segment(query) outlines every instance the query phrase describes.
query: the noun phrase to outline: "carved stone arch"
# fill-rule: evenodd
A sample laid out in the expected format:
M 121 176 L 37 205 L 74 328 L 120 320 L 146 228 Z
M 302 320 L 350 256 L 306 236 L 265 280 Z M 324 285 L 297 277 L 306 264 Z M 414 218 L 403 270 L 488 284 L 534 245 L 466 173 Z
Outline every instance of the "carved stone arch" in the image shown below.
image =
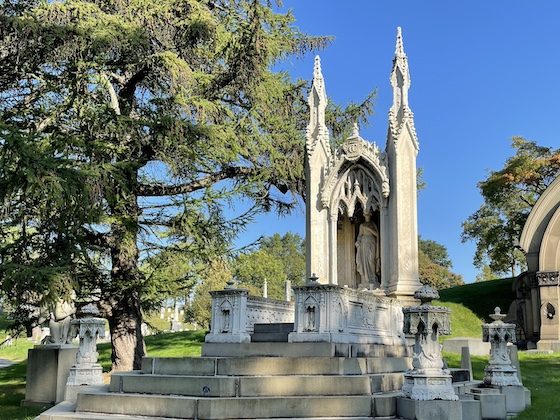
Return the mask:
M 310 332 L 319 331 L 320 307 L 318 301 L 312 296 L 309 296 L 304 302 L 304 331 Z
M 560 207 L 558 207 L 550 219 L 543 236 L 539 252 L 539 271 L 558 271 L 560 268 Z
M 353 215 L 358 203 L 364 212 L 378 210 L 385 205 L 385 198 L 383 197 L 381 181 L 371 169 L 360 161 L 356 163 L 346 165 L 342 167 L 337 180 L 330 194 L 327 207 L 334 209 L 345 209 L 349 218 Z
M 344 143 L 337 151 L 336 157 L 332 165 L 327 171 L 321 194 L 321 202 L 324 208 L 335 208 L 336 202 L 333 202 L 333 198 L 337 196 L 336 192 L 339 191 L 340 183 L 342 177 L 348 174 L 348 170 L 354 166 L 358 166 L 364 169 L 374 183 L 378 194 L 380 204 L 387 205 L 386 201 L 389 195 L 389 176 L 384 157 L 375 144 L 369 143 L 361 139 L 353 139 Z

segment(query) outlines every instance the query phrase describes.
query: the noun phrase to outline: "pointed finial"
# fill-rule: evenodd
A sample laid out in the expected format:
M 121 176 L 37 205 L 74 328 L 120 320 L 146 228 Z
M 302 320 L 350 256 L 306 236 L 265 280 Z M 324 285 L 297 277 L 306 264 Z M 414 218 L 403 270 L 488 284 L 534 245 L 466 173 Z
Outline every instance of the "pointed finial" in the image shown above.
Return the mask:
M 315 55 L 314 66 L 314 74 L 313 72 L 314 79 L 321 78 L 322 78 L 321 63 L 319 55 L 317 55 L 316 57 Z
M 401 57 L 406 56 L 405 51 L 404 53 L 404 48 L 402 36 L 402 28 L 399 26 L 397 29 L 396 45 L 395 50 L 395 55 Z

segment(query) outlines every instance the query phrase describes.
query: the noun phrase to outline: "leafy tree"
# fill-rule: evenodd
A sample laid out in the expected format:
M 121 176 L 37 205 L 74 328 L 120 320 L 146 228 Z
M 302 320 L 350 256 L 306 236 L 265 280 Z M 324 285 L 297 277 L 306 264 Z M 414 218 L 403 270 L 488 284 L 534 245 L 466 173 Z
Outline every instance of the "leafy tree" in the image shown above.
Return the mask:
M 423 239 L 419 237 L 418 245 L 420 250 L 433 262 L 443 267 L 447 268 L 451 268 L 452 264 L 445 246 L 435 241 Z
M 261 296 L 265 278 L 268 285 L 268 298 L 285 299 L 285 283 L 288 279 L 292 285 L 302 284 L 305 274 L 305 268 L 304 241 L 299 235 L 287 232 L 283 237 L 276 233 L 270 237 L 265 237 L 260 240 L 258 249 L 248 253 L 241 254 L 233 261 L 233 273 L 236 280 L 240 282 L 241 286 L 247 288 L 253 295 Z
M 226 285 L 228 280 L 230 280 L 232 275 L 227 263 L 221 259 L 216 259 L 209 264 L 203 274 L 203 278 L 197 284 L 192 302 L 186 310 L 186 319 L 202 328 L 209 329 L 211 317 L 211 297 L 209 292 L 215 290 L 222 290 Z
M 477 267 L 482 268 L 487 265 L 490 271 L 499 274 L 510 272 L 513 277 L 517 269 L 523 269 L 525 262 L 523 254 L 516 246 L 526 220 L 532 207 L 541 194 L 560 172 L 560 149 L 554 149 L 537 145 L 534 141 L 530 141 L 520 137 L 514 137 L 511 144 L 516 153 L 506 161 L 503 169 L 490 172 L 489 177 L 477 184 L 485 201 L 480 208 L 463 223 L 462 241 L 476 240 L 476 248 L 474 262 Z
M 144 350 L 141 327 L 143 303 L 152 304 L 170 276 L 153 273 L 154 259 L 142 271 L 140 261 L 166 250 L 160 261 L 171 261 L 174 255 L 187 254 L 189 269 L 223 254 L 234 234 L 255 212 L 274 209 L 285 212 L 292 203 L 278 193 L 301 190 L 303 174 L 303 132 L 306 121 L 305 85 L 268 69 L 281 58 L 323 46 L 328 39 L 305 36 L 293 26 L 293 15 L 277 13 L 268 4 L 253 0 L 129 0 L 69 0 L 50 2 L 11 0 L 0 4 L 0 200 L 2 204 L 0 254 L 1 287 L 14 304 L 40 305 L 76 290 L 82 299 L 97 298 L 103 315 L 110 321 L 113 370 L 139 369 Z M 253 203 L 250 211 L 233 220 L 225 218 L 222 206 L 239 196 Z M 191 287 L 192 277 L 174 274 L 174 290 Z
M 432 240 L 426 240 L 419 237 L 418 245 L 419 249 L 419 276 L 422 284 L 428 284 L 437 289 L 442 289 L 463 284 L 462 276 L 451 272 L 452 263 L 449 257 L 448 252 L 444 245 Z
M 477 275 L 475 281 L 477 282 L 481 282 L 498 279 L 499 275 L 493 272 L 488 265 L 484 265 L 481 267 L 481 271 Z

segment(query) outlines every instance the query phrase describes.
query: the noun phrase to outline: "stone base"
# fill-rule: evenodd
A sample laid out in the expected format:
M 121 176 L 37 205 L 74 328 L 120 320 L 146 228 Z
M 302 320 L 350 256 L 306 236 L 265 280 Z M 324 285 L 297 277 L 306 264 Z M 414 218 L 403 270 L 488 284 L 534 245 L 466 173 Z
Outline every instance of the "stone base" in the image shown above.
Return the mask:
M 495 388 L 473 388 L 471 391 L 471 395 L 473 395 L 475 400 L 480 401 L 482 418 L 485 419 L 507 419 L 506 400 L 505 395 L 501 394 L 499 389 Z
M 412 400 L 407 398 L 399 397 L 397 400 L 397 415 L 402 418 L 410 420 L 462 420 L 462 410 L 460 401 L 444 401 L 438 400 L 422 401 Z
M 519 413 L 527 408 L 530 404 L 530 392 L 529 395 L 529 401 L 527 401 L 527 395 L 526 391 L 528 391 L 525 387 L 521 386 L 502 386 L 498 388 L 501 393 L 505 395 L 506 405 L 506 410 L 508 414 L 515 414 Z
M 94 364 L 89 366 L 72 366 L 69 371 L 68 379 L 66 385 L 69 386 L 96 385 L 100 385 L 103 383 L 102 372 L 102 366 L 98 364 Z
M 233 334 L 225 333 L 221 334 L 219 333 L 213 334 L 215 333 L 209 333 L 205 338 L 205 342 L 210 343 L 247 343 L 251 342 L 251 337 L 249 333 L 243 333 Z
M 65 345 L 44 345 L 28 350 L 28 357 L 26 381 L 26 396 L 21 405 L 51 404 L 57 403 L 64 400 L 65 387 L 69 374 L 70 367 L 74 364 L 76 359 L 77 347 Z
M 395 345 L 404 345 L 406 339 L 398 337 L 378 336 L 366 334 L 348 333 L 328 333 L 306 332 L 291 332 L 288 336 L 288 341 L 293 343 L 308 342 L 327 342 L 336 343 L 359 344 L 372 344 Z
M 517 370 L 513 366 L 509 365 L 488 365 L 485 369 L 484 384 L 492 386 L 512 386 L 521 385 L 519 378 L 517 374 Z
M 77 394 L 80 392 L 97 392 L 105 390 L 108 387 L 105 385 L 67 385 L 65 390 L 65 394 L 64 401 L 75 403 L 77 399 Z
M 404 376 L 404 384 L 402 390 L 405 396 L 410 399 L 420 401 L 437 400 L 457 401 L 458 397 L 455 393 L 452 384 L 452 376 L 445 370 L 440 374 L 422 374 L 414 372 L 407 372 Z
M 560 340 L 540 340 L 537 344 L 537 350 L 542 351 L 547 351 L 560 352 Z

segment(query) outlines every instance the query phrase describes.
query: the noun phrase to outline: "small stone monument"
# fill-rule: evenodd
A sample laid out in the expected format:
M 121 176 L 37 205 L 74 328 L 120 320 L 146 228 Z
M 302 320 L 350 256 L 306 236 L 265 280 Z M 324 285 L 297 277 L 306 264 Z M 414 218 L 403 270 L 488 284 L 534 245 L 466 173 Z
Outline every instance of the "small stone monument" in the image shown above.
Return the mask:
M 415 298 L 422 302 L 420 306 L 408 307 L 404 308 L 404 333 L 415 335 L 415 343 L 413 347 L 413 369 L 406 373 L 403 391 L 406 397 L 415 400 L 449 400 L 453 401 L 458 399 L 451 384 L 452 380 L 450 372 L 443 368 L 443 362 L 441 354 L 441 345 L 439 341 L 439 335 L 447 335 L 451 333 L 449 314 L 449 308 L 432 306 L 429 303 L 434 299 L 440 298 L 438 292 L 427 284 L 415 292 Z
M 99 317 L 99 312 L 96 306 L 90 303 L 82 308 L 78 318 L 72 321 L 73 333 L 79 337 L 79 346 L 75 364 L 71 367 L 66 385 L 66 399 L 71 399 L 76 393 L 76 388 L 85 385 L 100 385 L 103 383 L 102 376 L 102 367 L 97 362 L 98 357 L 97 348 L 97 337 L 105 337 L 105 320 Z
M 516 325 L 502 321 L 507 315 L 501 313 L 500 307 L 495 307 L 495 313 L 490 315 L 494 322 L 487 324 L 483 324 L 483 341 L 491 344 L 489 363 L 485 369 L 484 383 L 487 385 L 503 386 L 514 385 L 521 385 L 517 374 L 517 370 L 512 364 L 507 347 L 507 343 L 516 341 L 515 333 Z
M 447 335 L 451 333 L 449 314 L 449 309 L 444 307 L 431 306 L 430 301 L 439 298 L 438 291 L 425 284 L 415 292 L 414 297 L 421 301 L 421 306 L 403 307 L 404 317 L 404 334 L 414 334 L 413 359 L 412 364 L 413 368 L 404 374 L 404 382 L 402 390 L 405 397 L 397 398 L 397 412 L 400 417 L 407 419 L 428 419 L 435 420 L 460 419 L 462 407 L 452 385 L 452 377 L 449 371 L 444 367 L 439 340 L 440 335 Z

